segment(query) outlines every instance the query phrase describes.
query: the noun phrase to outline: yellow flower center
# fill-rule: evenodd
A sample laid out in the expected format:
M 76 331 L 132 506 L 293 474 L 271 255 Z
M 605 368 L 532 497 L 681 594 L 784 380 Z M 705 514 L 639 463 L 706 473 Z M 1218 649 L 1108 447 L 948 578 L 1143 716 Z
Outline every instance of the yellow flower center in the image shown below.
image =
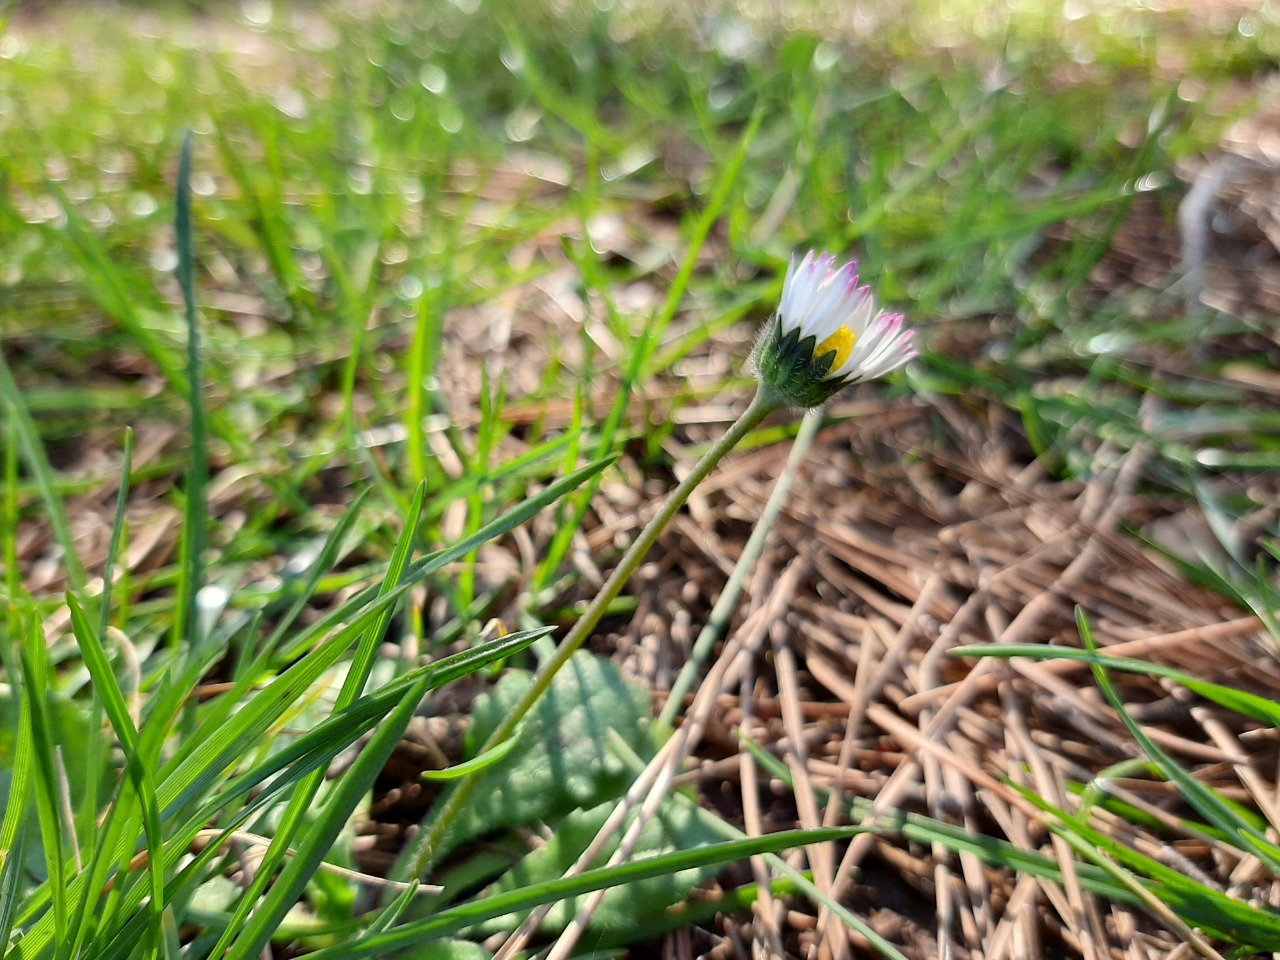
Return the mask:
M 847 361 L 850 356 L 856 340 L 856 335 L 846 326 L 841 326 L 816 347 L 813 355 L 815 359 L 821 358 L 828 353 L 835 352 L 835 358 L 829 370 L 834 371 L 838 369 Z

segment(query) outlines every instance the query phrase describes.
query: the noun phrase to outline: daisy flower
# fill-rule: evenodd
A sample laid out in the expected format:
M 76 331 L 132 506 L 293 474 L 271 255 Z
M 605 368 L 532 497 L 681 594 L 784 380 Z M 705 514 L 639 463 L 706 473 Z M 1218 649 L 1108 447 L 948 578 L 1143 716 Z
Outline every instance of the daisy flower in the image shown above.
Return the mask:
M 905 326 L 904 316 L 880 309 L 868 286 L 860 286 L 856 262 L 851 261 L 837 268 L 835 256 L 810 251 L 798 265 L 792 256 L 777 314 L 763 327 L 752 355 L 752 363 L 763 388 L 772 392 L 779 402 L 798 408 L 818 407 L 847 385 L 884 376 L 917 356 L 913 330 Z

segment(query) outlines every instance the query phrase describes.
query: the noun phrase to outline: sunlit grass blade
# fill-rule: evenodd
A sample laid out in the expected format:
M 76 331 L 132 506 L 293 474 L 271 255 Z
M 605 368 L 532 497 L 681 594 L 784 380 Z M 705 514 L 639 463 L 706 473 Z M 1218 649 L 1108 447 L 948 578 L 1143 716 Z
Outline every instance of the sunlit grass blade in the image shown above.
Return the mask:
M 418 880 L 411 880 L 400 895 L 378 914 L 377 918 L 363 931 L 356 938 L 360 940 L 389 931 L 405 913 L 419 894 L 420 886 Z
M 1107 656 L 1097 645 L 1084 613 L 1078 610 L 1077 618 L 1085 650 L 1029 644 L 1013 645 L 973 645 L 954 650 L 958 656 L 1011 658 L 1064 659 L 1088 664 L 1092 668 L 1107 699 L 1163 776 L 1181 787 L 1193 807 L 1204 816 L 1220 836 L 1267 861 L 1280 865 L 1280 849 L 1271 844 L 1245 814 L 1232 803 L 1201 784 L 1152 741 L 1130 716 L 1110 681 L 1109 671 L 1117 670 L 1164 678 L 1180 684 L 1208 700 L 1235 712 L 1280 728 L 1280 707 L 1267 698 L 1207 681 L 1166 666 L 1133 659 Z
M 270 635 L 262 644 L 262 653 L 269 657 L 294 625 L 301 614 L 312 600 L 322 578 L 331 570 L 338 553 L 352 530 L 369 493 L 366 489 L 357 491 L 352 501 L 329 533 L 307 572 L 306 578 L 289 608 L 279 619 Z
M 338 660 L 374 617 L 395 604 L 413 585 L 487 541 L 507 533 L 609 466 L 614 458 L 593 462 L 554 482 L 484 526 L 476 535 L 410 564 L 399 587 L 378 599 L 379 587 L 368 588 L 306 630 L 306 634 L 321 637 L 342 623 L 346 625 L 252 698 L 219 728 L 217 737 L 168 763 L 158 776 L 157 799 L 164 820 L 204 794 L 247 745 L 256 742 L 305 690 L 309 689 Z M 37 957 L 54 938 L 53 922 L 46 916 L 33 925 L 19 947 L 21 960 Z M 83 877 L 74 880 L 69 895 L 81 896 Z M 309 649 L 313 641 L 307 640 L 300 645 Z M 123 857 L 123 848 L 113 852 Z
M 429 692 L 518 652 L 547 631 L 540 630 L 508 635 L 413 671 L 352 705 L 347 711 L 329 718 L 277 754 L 248 771 L 202 805 L 181 828 L 171 834 L 165 862 L 166 870 L 174 870 L 198 832 L 273 774 L 281 774 L 259 791 L 254 800 L 225 823 L 222 839 L 212 843 L 173 880 L 165 892 L 169 900 L 190 895 L 223 842 L 246 821 L 267 808 L 291 785 L 316 771 L 325 769 L 335 757 L 384 719 L 418 684 L 425 684 Z M 105 942 L 103 957 L 128 956 L 129 946 L 135 942 L 143 926 L 134 912 L 141 902 L 143 892 L 135 887 L 125 899 L 122 912 L 131 919 Z M 37 955 L 23 953 L 23 958 Z
M 134 436 L 132 428 L 126 428 L 123 443 L 121 473 L 111 534 L 104 563 L 102 592 L 99 599 L 97 637 L 106 637 L 110 622 L 112 597 L 119 553 L 125 532 L 125 517 L 131 483 L 133 464 Z M 99 803 L 100 795 L 98 777 L 89 777 L 79 815 L 79 832 L 84 836 L 99 833 L 96 829 L 101 808 Z M 94 737 L 88 745 L 86 767 L 90 770 L 100 770 L 103 760 L 104 740 Z M 94 696 L 91 708 L 90 729 L 100 729 L 103 717 L 103 705 L 100 697 Z M 82 925 L 88 912 L 81 908 L 79 912 Z
M 200 808 L 192 818 L 192 823 L 205 822 L 278 772 L 290 769 L 262 789 L 262 796 L 275 795 L 291 783 L 329 763 L 332 757 L 356 741 L 393 709 L 409 686 L 426 676 L 433 689 L 500 662 L 525 649 L 536 640 L 550 633 L 551 627 L 511 634 L 479 645 L 425 667 L 415 669 L 325 720 L 280 751 L 227 784 L 219 794 Z
M 31 707 L 28 702 L 33 694 L 29 691 L 20 691 L 9 703 L 7 720 L 14 718 L 12 755 L 9 760 L 10 773 L 8 797 L 0 824 L 0 944 L 7 944 L 18 913 L 19 900 L 25 881 L 25 860 L 31 824 L 29 814 L 36 759 Z M 18 618 L 16 608 L 10 599 L 9 621 L 10 631 L 1 643 L 6 673 L 11 676 L 19 675 L 12 642 Z
M 311 813 L 311 807 L 323 782 L 323 772 L 317 771 L 310 774 L 297 785 L 280 819 L 271 843 L 258 868 L 255 876 L 239 900 L 222 937 L 213 949 L 213 955 L 243 956 L 243 947 L 232 947 L 233 940 L 240 945 L 253 942 L 250 935 L 242 933 L 250 914 L 260 912 L 265 898 L 269 901 L 276 896 L 276 892 L 266 893 L 295 837 Z M 377 651 L 394 608 L 388 605 L 370 620 L 356 646 L 355 652 L 334 705 L 334 714 L 344 710 L 360 696 L 374 663 Z M 380 596 L 385 597 L 399 586 L 412 551 L 425 494 L 425 484 L 419 484 L 380 589 Z M 292 904 L 290 900 L 280 913 Z
M 22 394 L 13 378 L 12 372 L 4 355 L 0 352 L 0 401 L 4 406 L 7 429 L 7 442 L 19 450 L 40 491 L 52 533 L 62 551 L 62 559 L 68 580 L 74 590 L 83 592 L 86 581 L 86 573 L 79 558 L 62 501 L 57 492 L 54 474 L 37 429 L 23 401 Z M 9 570 L 10 577 L 16 575 L 16 566 Z
M 1058 883 L 1062 882 L 1061 869 L 1053 859 L 1037 852 L 1020 848 L 1005 840 L 971 833 L 958 826 L 923 815 L 894 810 L 873 811 L 873 801 L 858 797 L 847 800 L 849 817 L 856 822 L 869 818 L 874 813 L 877 832 L 888 834 L 899 833 L 908 840 L 926 847 L 938 844 L 954 852 L 972 854 L 993 868 L 1014 870 Z M 1112 899 L 1124 900 L 1129 893 L 1099 871 L 1086 870 L 1079 878 L 1084 889 Z M 757 744 L 747 741 L 742 744 L 770 774 L 790 786 L 793 782 L 791 770 L 777 757 Z M 815 786 L 815 794 L 824 804 L 829 799 L 830 791 Z
M 319 679 L 340 658 L 351 642 L 362 633 L 368 622 L 398 602 L 414 584 L 462 556 L 478 545 L 504 534 L 603 469 L 612 461 L 599 461 L 561 479 L 480 529 L 473 537 L 410 564 L 399 587 L 379 597 L 380 587 L 367 589 L 307 629 L 299 647 L 310 647 L 308 636 L 323 636 L 343 622 L 346 626 L 272 682 L 220 728 L 217 740 L 200 746 L 198 756 L 191 754 L 167 772 L 159 791 L 163 810 L 197 794 L 214 779 L 223 762 L 232 757 L 240 744 L 254 742 L 263 735 L 287 705 Z
M 307 572 L 306 579 L 293 602 L 280 619 L 275 628 L 263 643 L 256 657 L 250 658 L 246 655 L 237 668 L 233 687 L 202 713 L 199 727 L 186 742 L 179 754 L 196 748 L 201 742 L 218 733 L 227 717 L 238 708 L 260 678 L 270 672 L 270 666 L 277 654 L 277 649 L 314 595 L 322 580 L 330 571 L 340 549 L 356 522 L 368 491 L 360 491 L 330 532 Z
M 269 891 L 255 903 L 252 916 L 226 954 L 227 960 L 244 960 L 261 954 L 276 927 L 296 901 L 358 804 L 368 792 L 398 743 L 429 687 L 429 678 L 422 678 L 414 683 L 403 696 L 401 703 L 379 726 L 370 741 L 360 752 L 354 764 L 343 776 L 303 838 L 296 855 L 291 859 Z
M 976 644 L 957 648 L 952 651 L 953 655 L 964 657 L 1026 658 L 1040 660 L 1069 660 L 1103 668 L 1164 678 L 1180 684 L 1205 698 L 1237 713 L 1280 728 L 1280 705 L 1273 700 L 1244 691 L 1207 681 L 1170 667 L 1146 661 L 1106 655 L 1105 648 L 1087 650 L 1039 644 Z
M 163 919 L 163 874 L 159 871 L 162 860 L 163 839 L 153 777 L 140 752 L 137 732 L 105 651 L 90 621 L 73 596 L 69 594 L 67 598 L 73 629 L 86 665 L 93 677 L 95 693 L 100 700 L 125 755 L 126 770 L 140 801 L 145 834 L 151 897 L 149 910 L 151 919 L 148 941 L 148 955 L 154 955 L 160 948 Z M 85 909 L 81 915 L 76 936 L 70 940 L 71 956 L 77 953 L 91 912 Z
M 1119 879 L 1123 870 L 1122 889 L 1128 888 L 1128 894 L 1110 894 L 1110 900 L 1134 902 L 1150 908 L 1152 896 L 1170 907 L 1177 917 L 1229 941 L 1274 950 L 1280 943 L 1280 913 L 1257 908 L 1211 888 L 1091 827 L 1083 817 L 1057 808 L 1030 789 L 1016 788 L 1025 799 L 1048 814 L 1046 821 L 1050 829 L 1062 836 L 1086 860 Z
M 1280 849 L 1260 831 L 1244 819 L 1215 792 L 1198 781 L 1150 738 L 1139 724 L 1133 719 L 1111 681 L 1109 673 L 1101 663 L 1095 662 L 1090 665 L 1104 696 L 1143 750 L 1157 765 L 1165 778 L 1178 785 L 1187 801 L 1213 825 L 1231 837 L 1241 849 L 1256 856 L 1274 872 L 1280 875 Z M 1098 648 L 1083 608 L 1077 608 L 1077 623 L 1085 649 L 1096 655 Z
M 69 921 L 67 886 L 67 825 L 63 822 L 59 800 L 62 779 L 57 761 L 57 740 L 47 706 L 49 694 L 49 665 L 42 633 L 37 622 L 33 620 L 28 625 L 19 655 L 24 695 L 22 701 L 27 714 L 33 756 L 34 792 L 40 834 L 51 891 L 51 918 L 59 944 L 68 945 Z
M 534 908 L 545 903 L 568 899 L 594 891 L 689 869 L 705 868 L 747 859 L 753 856 L 794 848 L 808 844 L 849 839 L 860 831 L 856 828 L 832 828 L 828 829 L 787 831 L 763 837 L 723 842 L 642 859 L 626 864 L 587 871 L 577 876 L 533 885 L 506 893 L 498 894 L 441 911 L 427 920 L 411 921 L 381 935 L 368 937 L 358 943 L 327 948 L 313 954 L 315 960 L 355 960 L 386 955 L 392 952 L 431 942 L 489 919 Z

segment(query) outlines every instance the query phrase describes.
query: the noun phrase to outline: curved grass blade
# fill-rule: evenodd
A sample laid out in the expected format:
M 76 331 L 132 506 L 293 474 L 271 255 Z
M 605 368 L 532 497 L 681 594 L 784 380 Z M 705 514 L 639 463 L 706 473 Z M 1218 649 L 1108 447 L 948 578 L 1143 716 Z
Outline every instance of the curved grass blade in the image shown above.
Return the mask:
M 1102 664 L 1096 663 L 1091 667 L 1104 696 L 1147 755 L 1156 763 L 1164 777 L 1179 786 L 1188 802 L 1212 824 L 1233 838 L 1240 848 L 1258 857 L 1272 872 L 1280 874 L 1280 849 L 1268 840 L 1264 834 L 1242 818 L 1215 792 L 1198 781 L 1150 738 L 1141 727 L 1129 714 L 1122 699 L 1112 683 L 1108 672 Z M 1076 614 L 1082 642 L 1088 651 L 1096 655 L 1099 651 L 1083 608 L 1077 607 Z
M 293 858 L 288 862 L 267 894 L 255 903 L 252 915 L 226 954 L 226 960 L 243 960 L 260 955 L 267 946 L 273 932 L 300 896 L 356 807 L 368 792 L 404 733 L 429 687 L 429 678 L 422 678 L 410 687 L 393 713 L 384 721 L 330 796 L 318 818 L 309 828 Z
M 563 878 L 476 900 L 439 912 L 434 917 L 404 924 L 384 934 L 369 937 L 357 943 L 326 948 L 311 955 L 314 960 L 357 960 L 361 958 L 386 956 L 395 951 L 431 942 L 486 920 L 599 890 L 686 870 L 719 865 L 814 843 L 847 840 L 861 832 L 857 827 L 788 831 L 763 837 L 723 842 L 651 857 L 612 867 L 597 868 L 569 878 Z
M 1206 681 L 1170 667 L 1136 659 L 1109 656 L 1101 649 L 1096 651 L 1036 644 L 996 645 L 982 644 L 961 647 L 951 651 L 955 656 L 969 657 L 1024 658 L 1040 660 L 1069 660 L 1103 668 L 1158 677 L 1171 680 L 1184 686 L 1208 700 L 1242 715 L 1280 728 L 1280 705 L 1273 700 L 1243 691 Z
M 68 593 L 67 598 L 74 634 L 79 644 L 82 656 L 93 680 L 95 692 L 99 698 L 125 755 L 127 773 L 136 791 L 141 807 L 149 866 L 150 892 L 149 916 L 151 921 L 148 941 L 152 955 L 158 950 L 161 941 L 163 922 L 163 876 L 159 869 L 163 841 L 154 781 L 141 753 L 137 732 L 105 651 L 87 616 L 72 595 Z M 70 941 L 72 957 L 78 953 L 92 913 L 86 909 L 81 911 L 76 934 Z M 112 809 L 112 816 L 119 810 L 117 806 Z
M 26 826 L 29 821 L 27 814 L 35 763 L 35 747 L 29 700 L 32 695 L 29 691 L 21 690 L 15 704 L 18 715 L 16 735 L 14 739 L 9 796 L 0 825 L 0 944 L 7 944 L 17 915 L 18 895 L 22 885 L 25 854 L 28 834 Z M 13 673 L 9 659 L 6 651 L 5 662 L 6 672 Z M 10 624 L 17 619 L 16 613 L 10 611 Z
M 324 777 L 322 770 L 307 775 L 297 787 L 284 812 L 264 858 L 248 888 L 240 898 L 224 933 L 212 951 L 213 956 L 241 957 L 245 955 L 241 945 L 254 939 L 246 930 L 253 929 L 260 915 L 267 911 L 267 904 L 276 902 L 277 888 L 266 894 L 266 887 L 272 882 L 298 831 L 304 824 Z M 334 706 L 335 713 L 345 709 L 359 697 L 375 662 L 377 649 L 395 606 L 387 605 L 368 623 L 359 642 Z M 381 587 L 380 597 L 386 597 L 400 584 L 411 553 L 425 496 L 425 481 L 418 486 Z M 245 928 L 252 911 L 255 917 Z
M 230 806 L 279 770 L 282 774 L 258 792 L 253 802 L 222 822 L 223 833 L 180 870 L 166 888 L 166 905 L 188 898 L 207 876 L 206 870 L 233 832 L 274 803 L 284 790 L 313 771 L 325 769 L 340 752 L 350 746 L 391 712 L 414 683 L 426 681 L 428 692 L 517 653 L 549 630 L 542 629 L 509 635 L 416 670 L 355 703 L 350 709 L 327 719 L 290 746 L 214 795 L 171 836 L 165 855 L 165 871 L 176 869 L 198 833 Z M 123 924 L 102 933 L 98 960 L 129 957 L 143 930 L 142 918 L 136 912 L 144 895 L 137 886 L 125 896 L 122 911 L 128 918 Z M 24 960 L 37 954 L 19 953 Z
M 36 807 L 48 878 L 47 885 L 52 887 L 52 908 L 49 913 L 60 942 L 65 944 L 68 925 L 66 869 L 64 853 L 64 828 L 59 809 L 59 773 L 55 755 L 55 735 L 47 709 L 48 683 L 48 664 L 44 638 L 38 624 L 33 620 L 27 627 L 24 645 L 18 650 L 22 669 L 23 702 L 31 734 Z
M 427 781 L 444 782 L 459 779 L 484 770 L 501 761 L 511 753 L 519 742 L 520 733 L 519 729 L 509 739 L 475 757 L 441 770 L 421 771 L 420 778 Z
M 204 743 L 195 750 L 171 761 L 161 773 L 156 790 L 162 821 L 174 816 L 182 807 L 204 794 L 232 762 L 240 744 L 260 738 L 285 709 L 339 659 L 369 620 L 394 603 L 418 581 L 469 552 L 478 545 L 508 532 L 615 462 L 616 455 L 590 463 L 551 484 L 486 525 L 473 536 L 408 565 L 403 584 L 384 597 L 376 600 L 378 586 L 367 589 L 305 631 L 306 637 L 321 636 L 353 617 L 344 627 L 266 687 L 223 725 L 217 740 Z M 14 960 L 29 960 L 42 956 L 54 940 L 53 919 L 44 915 L 31 926 L 26 937 L 14 947 Z M 51 896 L 47 884 L 40 894 L 25 906 L 24 914 L 34 917 Z M 82 896 L 85 878 L 82 874 L 73 880 L 67 892 L 74 897 Z M 169 870 L 183 852 L 182 843 L 171 841 L 165 852 L 173 850 L 172 861 L 166 861 Z M 125 856 L 124 849 L 114 849 L 114 855 Z

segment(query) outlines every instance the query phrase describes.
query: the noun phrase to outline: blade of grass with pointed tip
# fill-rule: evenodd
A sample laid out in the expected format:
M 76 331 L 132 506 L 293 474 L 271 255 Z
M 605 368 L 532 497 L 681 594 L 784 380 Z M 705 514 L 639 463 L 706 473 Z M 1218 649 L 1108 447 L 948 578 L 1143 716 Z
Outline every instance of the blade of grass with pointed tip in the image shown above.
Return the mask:
M 69 916 L 64 848 L 64 828 L 59 809 L 59 772 L 56 756 L 57 744 L 47 707 L 48 687 L 48 659 L 43 635 L 34 621 L 27 626 L 24 645 L 19 649 L 24 704 L 27 711 L 33 749 L 34 796 L 52 902 L 51 917 L 60 946 L 69 946 L 67 934 Z
M 7 944 L 18 914 L 19 898 L 24 879 L 29 802 L 34 777 L 35 749 L 30 707 L 27 702 L 33 694 L 19 687 L 11 701 L 10 709 L 18 714 L 10 762 L 11 770 L 8 798 L 0 824 L 0 944 Z M 19 612 L 12 596 L 7 604 L 9 629 L 0 644 L 0 649 L 7 676 L 18 676 L 12 642 L 18 631 Z
M 369 492 L 367 488 L 358 491 L 330 532 L 307 573 L 306 581 L 291 605 L 262 646 L 263 652 L 269 654 L 281 641 L 311 600 L 323 576 L 332 568 L 341 547 L 359 515 Z
M 162 811 L 168 815 L 169 808 L 197 794 L 210 783 L 221 763 L 234 754 L 237 742 L 251 742 L 262 736 L 282 709 L 281 704 L 290 703 L 332 666 L 373 617 L 396 602 L 420 580 L 466 554 L 477 545 L 504 534 L 608 466 L 613 459 L 593 463 L 556 482 L 486 525 L 475 536 L 410 564 L 400 586 L 375 600 L 379 587 L 367 589 L 308 628 L 306 636 L 320 636 L 346 622 L 344 628 L 274 680 L 219 729 L 217 741 L 199 745 L 198 755 L 186 755 L 171 761 L 159 790 Z
M 341 544 L 353 526 L 366 497 L 367 491 L 361 491 L 346 510 L 326 539 L 316 559 L 308 572 L 307 579 L 298 596 L 264 643 L 259 653 L 252 661 L 238 667 L 232 688 L 203 713 L 200 725 L 181 747 L 174 759 L 178 759 L 221 730 L 228 716 L 237 709 L 259 678 L 269 671 L 269 665 L 276 655 L 276 648 L 304 609 L 334 561 Z
M 446 782 L 462 778 L 485 770 L 507 757 L 519 743 L 520 729 L 512 737 L 493 748 L 470 759 L 440 770 L 426 770 L 421 772 L 420 776 L 423 781 Z
M 1183 917 L 1225 939 L 1234 940 L 1244 931 L 1253 930 L 1253 937 L 1262 937 L 1273 950 L 1280 941 L 1280 916 L 1259 909 L 1206 886 L 1176 870 L 1123 844 L 1090 826 L 1084 818 L 1054 806 L 1033 791 L 1016 785 L 1011 785 L 1029 802 L 1053 816 L 1046 818 L 1048 827 L 1094 861 L 1101 854 L 1111 857 L 1114 861 L 1108 869 L 1112 874 L 1117 865 L 1130 872 L 1128 887 L 1137 882 Z M 1145 898 L 1133 899 L 1131 892 L 1111 899 L 1141 903 Z
M 208 508 L 206 497 L 209 475 L 207 435 L 203 396 L 203 376 L 200 333 L 194 281 L 194 240 L 191 213 L 191 176 L 193 136 L 189 130 L 184 138 L 180 154 L 176 200 L 175 230 L 178 259 L 177 276 L 182 293 L 187 334 L 187 357 L 186 376 L 191 446 L 184 495 L 184 511 L 179 565 L 180 573 L 173 637 L 175 650 L 203 640 L 195 635 L 197 595 L 205 581 L 205 555 L 208 545 Z
M 166 871 L 175 869 L 199 832 L 238 799 L 246 795 L 272 773 L 290 767 L 255 795 L 255 800 L 223 824 L 223 834 L 181 870 L 166 889 L 167 901 L 189 896 L 204 876 L 204 870 L 233 832 L 260 811 L 266 809 L 285 788 L 314 771 L 326 768 L 335 756 L 380 722 L 405 696 L 410 687 L 422 681 L 433 690 L 516 653 L 546 631 L 541 629 L 498 639 L 413 671 L 360 701 L 342 714 L 329 718 L 299 740 L 211 797 L 170 839 L 165 862 Z M 125 898 L 122 912 L 132 918 L 118 929 L 103 935 L 111 939 L 104 957 L 128 957 L 129 945 L 137 941 L 142 926 L 135 912 L 144 894 L 136 889 Z M 21 954 L 23 960 L 36 954 Z
M 610 457 L 587 465 L 554 482 L 535 495 L 524 500 L 478 531 L 476 535 L 410 564 L 400 587 L 380 600 L 374 600 L 379 588 L 370 587 L 307 629 L 306 634 L 320 636 L 346 621 L 345 626 L 252 698 L 219 729 L 217 738 L 173 758 L 158 775 L 157 797 L 162 819 L 167 819 L 210 788 L 245 743 L 256 742 L 283 711 L 337 661 L 373 617 L 384 608 L 395 604 L 415 583 L 469 552 L 476 546 L 510 531 L 611 465 L 617 457 Z M 18 948 L 21 960 L 37 956 L 53 941 L 54 931 L 51 918 L 43 917 L 35 922 Z M 50 895 L 47 887 L 41 897 L 26 905 L 27 912 L 37 909 Z M 74 879 L 69 894 L 80 896 L 84 876 Z M 123 848 L 116 848 L 115 855 L 126 856 Z
M 86 582 L 86 574 L 80 561 L 62 501 L 57 492 L 54 473 L 46 454 L 37 429 L 22 399 L 22 394 L 15 381 L 4 355 L 0 352 L 0 400 L 6 408 L 9 442 L 19 450 L 39 489 L 54 538 L 61 549 L 61 560 L 69 582 L 76 591 L 83 592 Z M 18 569 L 16 565 L 10 568 L 10 575 L 15 576 Z
M 242 933 L 251 912 L 257 914 L 275 897 L 275 890 L 268 894 L 265 888 L 276 879 L 276 873 L 293 843 L 295 837 L 312 811 L 311 807 L 324 780 L 323 770 L 309 774 L 298 784 L 285 809 L 269 846 L 251 882 L 238 901 L 224 933 L 212 951 L 213 956 L 224 957 L 234 941 L 243 942 L 247 934 Z M 360 695 L 375 662 L 377 650 L 395 606 L 387 605 L 369 622 L 356 646 L 354 655 L 333 708 L 334 715 L 349 707 Z M 380 590 L 380 598 L 385 597 L 400 585 L 411 553 L 426 492 L 424 482 L 418 485 L 400 536 L 388 565 Z M 241 955 L 232 947 L 231 956 Z
M 479 899 L 439 912 L 433 917 L 404 924 L 384 934 L 370 937 L 357 943 L 326 948 L 313 954 L 314 960 L 358 960 L 389 955 L 395 951 L 432 942 L 486 920 L 599 890 L 691 869 L 697 869 L 740 861 L 757 855 L 796 848 L 807 844 L 849 839 L 861 831 L 856 828 L 827 828 L 814 830 L 792 830 L 763 837 L 722 842 L 642 859 L 618 866 L 595 869 L 570 878 L 563 878 Z
M 1254 854 L 1274 872 L 1280 873 L 1280 850 L 1251 824 L 1244 820 L 1215 792 L 1198 781 L 1151 739 L 1137 722 L 1130 716 L 1105 667 L 1096 662 L 1090 665 L 1104 696 L 1145 752 L 1159 767 L 1163 776 L 1180 787 L 1185 798 L 1210 823 L 1233 838 L 1242 850 Z M 1085 649 L 1096 655 L 1099 651 L 1086 615 L 1081 607 L 1076 608 L 1077 623 Z
M 151 891 L 149 910 L 151 921 L 148 942 L 152 954 L 159 949 L 163 920 L 163 877 L 159 867 L 163 842 L 159 813 L 156 803 L 154 780 L 140 752 L 137 732 L 105 651 L 87 616 L 71 594 L 67 598 L 74 634 L 80 647 L 82 657 L 93 679 L 95 695 L 99 698 L 116 734 L 125 757 L 126 771 L 136 791 L 141 806 Z M 73 947 L 69 955 L 77 955 L 91 912 L 83 909 L 76 934 L 70 941 Z
M 99 600 L 97 637 L 106 637 L 110 621 L 110 613 L 116 567 L 125 530 L 125 512 L 128 501 L 132 471 L 134 436 L 132 428 L 126 426 L 123 442 L 121 473 L 111 534 L 103 570 L 103 589 Z M 79 816 L 81 835 L 86 836 L 96 835 L 100 812 L 99 799 L 99 777 L 89 776 Z M 88 743 L 86 769 L 93 771 L 102 769 L 103 740 L 94 736 Z M 94 696 L 91 707 L 90 729 L 101 729 L 103 705 L 99 696 Z M 87 912 L 82 909 L 78 912 L 83 917 Z
M 361 750 L 354 764 L 342 777 L 302 839 L 294 857 L 290 859 L 269 891 L 255 903 L 252 915 L 225 956 L 225 960 L 244 960 L 261 955 L 276 928 L 296 902 L 357 806 L 368 793 L 387 760 L 401 739 L 429 686 L 428 677 L 415 682 L 404 695 L 400 704 L 379 726 L 369 743 Z
M 325 768 L 337 754 L 355 742 L 392 710 L 407 687 L 423 677 L 429 677 L 433 689 L 498 663 L 525 649 L 537 639 L 550 633 L 552 627 L 515 633 L 469 649 L 425 667 L 418 668 L 386 685 L 375 693 L 362 698 L 347 709 L 326 719 L 286 747 L 227 784 L 191 816 L 189 823 L 195 825 L 207 823 L 238 799 L 247 795 L 274 774 L 284 772 L 259 790 L 253 809 L 265 806 L 269 796 L 277 795 L 290 785 L 313 771 Z
M 420 885 L 418 880 L 411 880 L 402 893 L 382 910 L 368 928 L 357 935 L 356 939 L 361 940 L 377 935 L 391 929 L 418 896 Z
M 952 651 L 953 655 L 964 657 L 1026 658 L 1040 660 L 1069 660 L 1114 670 L 1165 678 L 1184 686 L 1203 697 L 1237 713 L 1280 728 L 1280 705 L 1273 700 L 1243 691 L 1206 681 L 1170 667 L 1136 659 L 1108 656 L 1103 647 L 1099 652 L 1038 644 L 997 645 L 977 644 L 957 648 Z

